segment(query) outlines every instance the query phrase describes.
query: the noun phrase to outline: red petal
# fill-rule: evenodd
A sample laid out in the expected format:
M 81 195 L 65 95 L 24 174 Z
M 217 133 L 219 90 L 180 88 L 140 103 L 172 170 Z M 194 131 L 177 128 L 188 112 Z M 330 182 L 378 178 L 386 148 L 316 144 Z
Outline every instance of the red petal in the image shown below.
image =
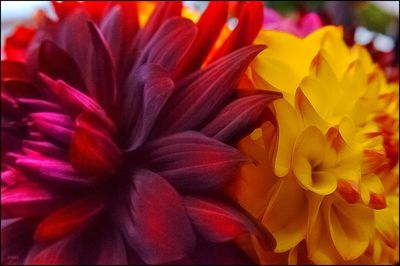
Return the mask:
M 225 1 L 210 1 L 207 8 L 202 15 L 197 23 L 198 32 L 196 38 L 180 64 L 175 74 L 177 80 L 178 79 L 200 68 L 214 44 L 226 22 L 228 11 L 228 3 Z
M 76 88 L 78 88 L 82 91 L 86 91 L 86 87 L 81 75 L 79 68 L 74 60 L 70 55 L 60 48 L 52 41 L 46 40 L 41 44 L 39 52 L 39 64 L 38 71 L 42 72 L 50 77 L 55 80 L 60 79 L 71 85 Z
M 34 237 L 35 241 L 41 242 L 59 239 L 76 232 L 84 229 L 90 223 L 93 218 L 101 213 L 105 205 L 102 199 L 94 197 L 92 198 L 86 198 L 76 202 L 62 209 L 61 209 L 47 217 L 38 225 Z
M 203 70 L 196 72 L 177 83 L 175 92 L 165 106 L 163 110 L 164 115 L 160 119 L 157 124 L 157 131 L 158 135 L 171 133 L 188 130 L 192 130 L 204 124 L 223 108 L 230 100 L 233 95 L 235 86 L 248 65 L 255 56 L 265 48 L 261 45 L 259 46 L 248 46 L 234 52 L 210 65 Z
M 192 222 L 196 229 L 204 239 L 213 242 L 225 242 L 234 239 L 243 234 L 248 233 L 258 236 L 268 248 L 272 248 L 275 244 L 272 236 L 265 230 L 260 230 L 256 227 L 255 223 L 238 210 L 221 203 L 214 201 L 189 196 L 184 198 L 185 205 Z
M 108 177 L 114 175 L 118 169 L 118 166 L 121 162 L 121 153 L 108 134 L 105 134 L 106 129 L 102 130 L 96 126 L 102 123 L 100 121 L 96 121 L 96 116 L 91 116 L 86 113 L 83 113 L 77 117 L 77 128 L 72 138 L 70 149 L 70 160 L 74 168 L 82 174 L 95 177 Z
M 80 243 L 76 236 L 71 236 L 60 240 L 47 246 L 36 244 L 31 248 L 25 259 L 24 264 L 27 265 L 75 265 L 79 263 Z
M 238 49 L 247 45 L 251 44 L 257 35 L 260 30 L 262 26 L 263 20 L 263 3 L 260 1 L 248 1 L 243 5 L 241 14 L 238 20 L 238 24 L 216 53 L 211 60 L 211 62 Z
M 275 92 L 260 91 L 260 94 L 258 94 L 240 98 L 232 102 L 228 105 L 207 125 L 200 131 L 204 134 L 225 143 L 234 144 L 244 136 L 250 133 L 268 119 L 273 119 L 274 117 L 268 108 L 268 103 L 283 96 L 279 93 Z
M 26 68 L 25 64 L 24 64 L 20 62 L 8 60 L 2 60 L 1 63 L 1 80 L 13 79 L 22 80 L 28 82 L 30 81 L 30 78 Z
M 182 258 L 187 255 L 190 250 L 194 248 L 195 242 L 195 236 L 192 229 L 180 196 L 163 178 L 156 174 L 146 170 L 136 170 L 132 177 L 133 183 L 129 205 L 129 210 L 121 210 L 118 217 L 121 224 L 121 229 L 128 243 L 147 264 L 159 264 L 171 262 Z
M 164 177 L 177 188 L 195 190 L 206 190 L 219 188 L 231 178 L 233 178 L 240 166 L 246 159 L 239 151 L 216 140 L 207 137 L 199 133 L 187 131 L 189 132 L 180 133 L 158 139 L 148 144 L 144 149 L 146 156 L 146 165 L 150 168 Z
M 5 47 L 4 47 L 7 59 L 12 60 L 19 61 L 23 61 L 25 60 L 26 52 L 30 42 L 35 34 L 36 30 L 23 26 L 18 26 L 12 36 L 5 39 Z

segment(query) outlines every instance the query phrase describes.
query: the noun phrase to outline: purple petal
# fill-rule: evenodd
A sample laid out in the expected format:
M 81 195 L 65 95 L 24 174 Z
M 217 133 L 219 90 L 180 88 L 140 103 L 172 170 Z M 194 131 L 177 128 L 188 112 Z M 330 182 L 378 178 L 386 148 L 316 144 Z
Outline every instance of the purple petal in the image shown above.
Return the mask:
M 155 9 L 146 24 L 144 28 L 142 28 L 138 35 L 137 45 L 137 49 L 142 49 L 150 40 L 155 33 L 161 26 L 164 21 L 171 17 L 176 16 L 180 16 L 182 9 L 182 1 L 166 1 L 164 2 L 160 2 L 157 4 Z
M 122 45 L 122 15 L 121 7 L 117 5 L 114 5 L 107 14 L 102 20 L 100 25 L 100 29 L 105 39 L 109 45 L 111 53 L 116 62 L 118 62 L 121 51 Z
M 127 140 L 127 150 L 131 151 L 143 144 L 149 135 L 162 108 L 169 98 L 172 93 L 174 88 L 174 84 L 167 73 L 159 66 L 150 64 L 146 64 L 139 69 L 137 75 L 142 78 L 142 80 L 133 82 L 137 84 L 136 90 L 129 94 L 130 98 L 125 98 L 124 109 L 129 115 L 126 120 L 123 120 L 128 126 L 132 120 L 134 110 L 129 111 L 128 109 L 132 109 L 131 106 L 136 106 L 135 110 L 138 114 L 134 120 L 133 128 L 128 131 Z M 133 79 L 137 79 L 136 75 Z M 131 98 L 131 103 L 128 102 Z
M 146 165 L 151 169 L 167 179 L 173 186 L 180 189 L 199 190 L 206 190 L 219 188 L 235 175 L 241 164 L 247 160 L 239 151 L 214 139 L 207 137 L 200 133 L 187 131 L 158 139 L 146 145 L 143 152 L 146 154 Z
M 246 46 L 216 61 L 205 69 L 191 75 L 179 82 L 176 86 L 175 92 L 162 110 L 164 114 L 162 118 L 157 122 L 156 135 L 165 135 L 181 131 L 197 129 L 200 126 L 208 122 L 212 115 L 220 111 L 230 100 L 234 93 L 234 89 L 242 73 L 251 61 L 260 51 L 264 49 L 264 46 Z
M 89 22 L 89 27 L 93 48 L 89 50 L 89 56 L 91 59 L 88 73 L 89 77 L 87 87 L 88 85 L 89 94 L 92 98 L 96 99 L 106 111 L 110 110 L 111 106 L 115 104 L 116 96 L 115 64 L 105 40 L 100 31 L 93 22 Z
M 86 85 L 90 85 L 87 82 L 87 69 L 89 65 L 88 51 L 89 51 L 91 40 L 88 24 L 88 16 L 83 9 L 77 9 L 71 13 L 65 18 L 57 36 L 58 38 L 57 43 L 60 43 L 61 47 L 68 52 L 78 64 L 80 68 L 80 71 L 85 79 Z
M 281 97 L 281 93 L 271 92 L 265 92 L 263 91 L 258 94 L 240 98 L 232 102 L 228 105 L 207 125 L 200 131 L 208 136 L 229 144 L 234 144 L 243 137 L 259 126 L 268 119 L 273 119 L 273 115 L 268 108 L 268 104 L 272 101 Z
M 197 33 L 197 29 L 194 23 L 188 19 L 178 17 L 174 17 L 164 22 L 159 30 L 155 34 L 146 46 L 139 59 L 136 66 L 139 66 L 145 63 L 153 63 L 162 66 L 168 73 L 172 73 L 176 68 L 177 65 L 183 57 L 190 47 Z
M 177 192 L 160 176 L 147 170 L 135 170 L 132 176 L 132 181 L 131 196 L 129 200 L 129 209 L 121 208 L 118 218 L 121 225 L 121 229 L 129 245 L 134 248 L 140 257 L 148 264 L 158 264 L 170 262 L 183 258 L 194 248 L 195 242 L 195 236 L 193 232 L 181 198 Z

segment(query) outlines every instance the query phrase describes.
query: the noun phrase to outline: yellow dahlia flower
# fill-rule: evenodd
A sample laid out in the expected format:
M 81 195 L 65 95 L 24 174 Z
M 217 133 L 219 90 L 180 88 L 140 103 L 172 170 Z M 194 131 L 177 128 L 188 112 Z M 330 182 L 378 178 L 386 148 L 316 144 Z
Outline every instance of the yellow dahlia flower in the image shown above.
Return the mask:
M 382 71 L 372 60 L 366 49 L 357 45 L 349 48 L 343 40 L 342 27 L 328 26 L 316 31 L 302 39 L 288 33 L 263 30 L 255 41 L 269 47 L 255 59 L 247 72 L 247 77 L 254 87 L 283 92 L 284 98 L 274 102 L 272 109 L 276 120 L 264 124 L 240 143 L 241 150 L 254 158 L 256 164 L 244 166 L 239 176 L 226 188 L 226 192 L 273 234 L 277 243 L 274 253 L 264 250 L 253 240 L 241 243 L 243 249 L 263 263 L 305 263 L 310 262 L 318 264 L 349 263 L 393 263 L 398 262 L 398 143 L 398 84 L 388 84 Z

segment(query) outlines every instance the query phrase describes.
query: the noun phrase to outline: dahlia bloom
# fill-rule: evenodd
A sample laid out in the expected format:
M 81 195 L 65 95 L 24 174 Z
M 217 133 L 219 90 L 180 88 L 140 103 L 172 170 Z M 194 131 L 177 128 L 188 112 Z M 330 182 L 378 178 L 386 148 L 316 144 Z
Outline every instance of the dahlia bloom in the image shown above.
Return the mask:
M 226 187 L 226 192 L 255 218 L 271 232 L 277 243 L 274 252 L 267 251 L 254 239 L 241 242 L 242 248 L 262 263 L 306 263 L 325 264 L 358 263 L 377 264 L 398 262 L 399 231 L 398 216 L 398 107 L 398 83 L 389 83 L 380 67 L 374 63 L 365 48 L 357 45 L 349 47 L 343 42 L 343 33 L 341 27 L 327 26 L 316 31 L 301 39 L 288 33 L 265 30 L 261 32 L 255 42 L 259 44 L 266 44 L 268 48 L 258 55 L 247 72 L 248 79 L 257 87 L 282 92 L 284 97 L 274 102 L 271 112 L 275 113 L 275 119 L 265 123 L 238 144 L 240 149 L 255 160 L 256 164 L 243 166 L 238 177 Z
M 6 60 L 2 61 L 1 190 L 2 263 L 51 264 L 87 264 L 233 263 L 249 263 L 248 258 L 232 243 L 237 237 L 248 234 L 266 248 L 275 245 L 265 230 L 259 230 L 259 226 L 233 203 L 216 192 L 250 159 L 231 146 L 271 116 L 266 108 L 271 101 L 281 97 L 281 93 L 255 90 L 236 90 L 240 77 L 254 57 L 265 48 L 261 45 L 251 45 L 261 26 L 262 12 L 262 3 L 247 2 L 238 18 L 239 23 L 219 47 L 214 45 L 226 21 L 228 6 L 223 2 L 211 2 L 205 12 L 195 22 L 181 16 L 182 2 L 163 2 L 153 6 L 131 2 L 52 2 L 59 18 L 55 21 L 41 15 L 38 27 L 33 29 L 19 29 L 6 43 Z

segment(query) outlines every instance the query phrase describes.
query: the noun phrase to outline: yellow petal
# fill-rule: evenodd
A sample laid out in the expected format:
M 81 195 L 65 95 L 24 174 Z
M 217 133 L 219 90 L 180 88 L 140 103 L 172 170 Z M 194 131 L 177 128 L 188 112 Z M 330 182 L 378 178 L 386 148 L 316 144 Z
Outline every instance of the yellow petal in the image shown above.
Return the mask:
M 350 204 L 340 199 L 334 201 L 331 205 L 324 206 L 325 217 L 329 227 L 329 231 L 332 237 L 333 242 L 338 252 L 344 260 L 350 260 L 355 259 L 364 253 L 368 246 L 369 240 L 374 230 L 373 225 L 374 219 L 372 210 L 359 204 Z
M 299 112 L 302 118 L 304 126 L 309 126 L 313 125 L 319 128 L 323 133 L 327 129 L 328 125 L 321 117 L 316 111 L 313 106 L 304 94 L 300 86 L 297 90 L 296 93 L 295 100 L 296 104 L 296 108 Z
M 329 169 L 324 169 L 321 163 L 324 159 L 327 147 L 325 137 L 320 130 L 313 126 L 311 126 L 304 130 L 296 141 L 292 163 L 293 168 L 293 172 L 301 186 L 308 190 L 309 190 L 320 195 L 327 195 L 332 193 L 335 191 L 337 182 L 336 177 L 329 172 Z
M 300 123 L 299 119 L 295 110 L 287 101 L 283 99 L 279 99 L 274 102 L 278 124 L 279 129 L 278 144 L 278 148 L 276 153 L 275 162 L 275 167 L 274 171 L 277 176 L 281 177 L 285 176 L 289 172 L 294 143 L 297 136 L 298 136 L 300 129 Z
M 297 245 L 302 240 L 305 238 L 307 226 L 307 200 L 303 190 L 297 183 L 293 177 L 289 176 L 279 180 L 277 186 L 273 188 L 273 194 L 269 201 L 265 215 L 262 220 L 262 222 L 272 234 L 276 240 L 277 244 L 274 252 L 285 252 Z
M 313 212 L 317 214 L 313 222 L 308 228 L 307 233 L 307 237 L 306 241 L 308 253 L 309 258 L 316 264 L 338 264 L 341 260 L 340 256 L 335 247 L 329 232 L 329 229 L 326 224 L 324 215 L 323 210 L 327 206 L 329 207 L 332 201 L 332 197 L 328 197 L 330 198 L 324 200 L 320 207 L 316 204 L 317 209 Z

